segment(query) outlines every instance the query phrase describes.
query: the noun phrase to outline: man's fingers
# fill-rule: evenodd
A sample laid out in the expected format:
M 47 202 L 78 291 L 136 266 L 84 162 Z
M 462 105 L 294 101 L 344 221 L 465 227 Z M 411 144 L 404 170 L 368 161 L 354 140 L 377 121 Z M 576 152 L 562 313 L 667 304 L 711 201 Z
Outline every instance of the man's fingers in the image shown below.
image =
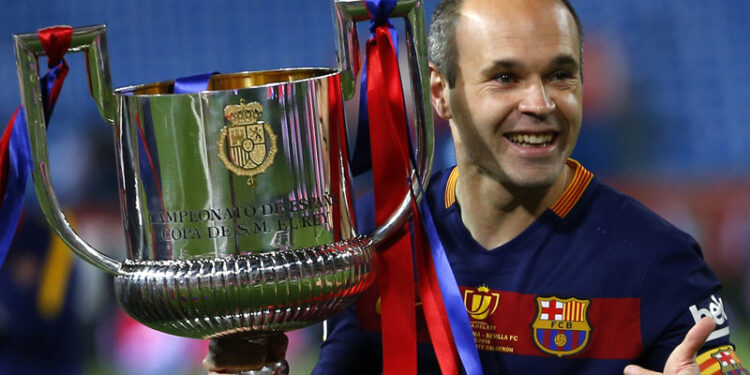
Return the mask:
M 247 340 L 229 339 L 213 339 L 209 344 L 209 349 L 208 354 L 203 361 L 203 366 L 208 372 L 224 373 L 228 373 L 249 370 L 259 370 L 265 365 L 267 357 L 267 347 L 261 343 L 253 342 Z
M 624 375 L 660 375 L 660 373 L 645 369 L 639 366 L 635 365 L 628 365 L 624 370 Z
M 207 355 L 203 361 L 203 367 L 210 373 L 215 373 L 219 374 L 228 373 L 232 373 L 251 370 L 259 370 L 268 363 L 279 362 L 284 359 L 288 343 L 287 337 L 283 334 L 278 334 L 262 339 L 254 340 L 226 338 L 211 340 L 209 344 L 209 350 Z
M 268 355 L 267 360 L 269 362 L 278 362 L 284 359 L 285 355 L 288 345 L 288 338 L 283 334 L 277 334 L 279 335 L 270 336 L 268 339 L 267 351 Z
M 689 330 L 684 339 L 675 349 L 671 356 L 672 357 L 679 362 L 690 361 L 694 358 L 697 352 L 703 345 L 711 333 L 715 328 L 715 324 L 712 318 L 708 317 L 704 317 Z
M 715 324 L 712 318 L 706 317 L 695 324 L 688 332 L 683 340 L 672 352 L 666 362 L 664 370 L 664 375 L 685 374 L 699 374 L 700 370 L 695 360 L 696 353 L 704 344 L 708 337 L 715 328 Z M 635 365 L 629 365 L 624 370 L 624 375 L 654 375 L 662 373 L 647 370 Z

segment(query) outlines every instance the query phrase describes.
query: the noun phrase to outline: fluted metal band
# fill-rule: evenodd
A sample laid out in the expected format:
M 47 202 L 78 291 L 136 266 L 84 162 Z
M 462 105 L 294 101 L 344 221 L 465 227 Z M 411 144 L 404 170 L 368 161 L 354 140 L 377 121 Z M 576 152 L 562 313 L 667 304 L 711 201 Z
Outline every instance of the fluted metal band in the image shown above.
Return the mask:
M 373 251 L 370 240 L 361 237 L 351 239 L 324 246 L 243 256 L 232 256 L 224 258 L 203 258 L 187 260 L 171 260 L 125 261 L 115 279 L 115 289 L 118 300 L 125 310 L 138 321 L 157 330 L 184 337 L 209 338 L 232 335 L 255 337 L 267 333 L 297 329 L 322 320 L 342 310 L 371 285 L 375 275 L 372 265 Z

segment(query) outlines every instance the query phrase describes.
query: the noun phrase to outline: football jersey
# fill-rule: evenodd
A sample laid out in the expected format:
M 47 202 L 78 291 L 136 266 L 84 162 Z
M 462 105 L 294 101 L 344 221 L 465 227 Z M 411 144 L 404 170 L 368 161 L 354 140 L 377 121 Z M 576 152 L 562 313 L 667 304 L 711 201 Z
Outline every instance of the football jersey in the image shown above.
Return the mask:
M 696 241 L 634 200 L 603 184 L 577 162 L 571 160 L 567 163 L 575 171 L 573 180 L 559 199 L 516 238 L 497 248 L 488 250 L 476 242 L 463 224 L 455 195 L 458 168 L 444 170 L 434 176 L 427 195 L 437 230 L 463 297 L 485 374 L 620 374 L 630 362 L 661 372 L 668 356 L 693 325 L 704 316 L 712 316 L 717 325 L 697 358 L 703 374 L 746 374 L 730 343 L 729 323 L 719 291 L 721 285 L 706 264 Z M 382 370 L 382 357 L 378 294 L 375 286 L 351 309 L 329 320 L 329 335 L 323 344 L 319 363 L 314 374 L 379 374 Z M 441 373 L 418 305 L 418 365 L 420 374 Z

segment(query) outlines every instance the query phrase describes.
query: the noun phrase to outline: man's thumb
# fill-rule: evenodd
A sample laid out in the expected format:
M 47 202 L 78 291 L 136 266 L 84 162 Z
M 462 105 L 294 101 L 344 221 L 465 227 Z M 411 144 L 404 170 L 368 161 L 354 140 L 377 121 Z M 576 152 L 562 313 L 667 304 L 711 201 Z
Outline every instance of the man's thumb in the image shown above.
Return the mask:
M 684 339 L 675 349 L 673 354 L 676 359 L 683 360 L 692 359 L 703 345 L 711 333 L 715 328 L 715 323 L 711 317 L 704 317 L 689 330 Z

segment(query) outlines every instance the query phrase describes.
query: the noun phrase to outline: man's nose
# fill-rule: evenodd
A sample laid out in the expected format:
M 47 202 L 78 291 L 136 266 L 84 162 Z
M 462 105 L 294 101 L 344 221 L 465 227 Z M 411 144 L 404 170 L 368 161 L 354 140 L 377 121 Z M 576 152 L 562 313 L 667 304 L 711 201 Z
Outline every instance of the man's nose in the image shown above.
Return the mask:
M 519 111 L 525 114 L 540 118 L 544 118 L 550 115 L 555 109 L 555 104 L 549 96 L 546 88 L 541 80 L 537 79 L 529 83 L 523 91 L 522 97 L 519 103 Z

